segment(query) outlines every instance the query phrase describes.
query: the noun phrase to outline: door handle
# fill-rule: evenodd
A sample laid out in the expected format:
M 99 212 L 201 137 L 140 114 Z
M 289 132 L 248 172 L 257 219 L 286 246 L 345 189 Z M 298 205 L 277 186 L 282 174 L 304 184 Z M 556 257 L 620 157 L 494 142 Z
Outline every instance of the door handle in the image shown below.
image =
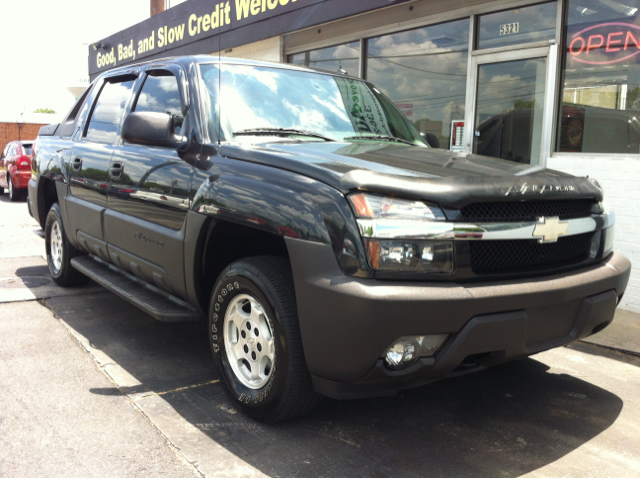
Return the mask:
M 111 167 L 110 170 L 112 178 L 120 178 L 124 169 L 124 164 L 121 162 L 114 162 Z
M 73 160 L 72 164 L 73 170 L 77 172 L 78 172 L 81 170 L 82 164 L 82 158 L 78 157 L 77 157 Z

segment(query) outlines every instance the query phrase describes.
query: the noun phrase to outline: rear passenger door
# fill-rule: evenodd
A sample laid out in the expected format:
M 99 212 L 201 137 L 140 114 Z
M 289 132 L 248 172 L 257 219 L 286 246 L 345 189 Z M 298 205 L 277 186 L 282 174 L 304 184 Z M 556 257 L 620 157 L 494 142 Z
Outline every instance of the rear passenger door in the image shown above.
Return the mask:
M 76 235 L 77 240 L 86 250 L 106 260 L 110 259 L 106 248 L 106 236 L 104 231 L 102 218 L 108 204 L 108 194 L 109 172 L 112 156 L 118 142 L 120 126 L 126 110 L 131 100 L 136 77 L 130 75 L 105 79 L 94 102 L 79 139 L 74 145 L 70 160 L 69 171 L 69 181 L 71 198 L 67 198 L 68 216 L 72 234 Z
M 193 167 L 180 158 L 175 147 L 159 147 L 135 145 L 124 142 L 114 154 L 112 163 L 109 198 L 109 209 L 105 218 L 111 260 L 120 267 L 172 294 L 185 296 L 183 253 L 184 229 L 189 205 L 189 190 L 193 173 Z M 183 71 L 179 65 L 165 65 L 161 68 L 152 66 L 145 72 L 142 85 L 132 108 L 132 112 L 157 112 L 172 115 L 178 135 L 184 128 L 187 92 L 181 90 Z

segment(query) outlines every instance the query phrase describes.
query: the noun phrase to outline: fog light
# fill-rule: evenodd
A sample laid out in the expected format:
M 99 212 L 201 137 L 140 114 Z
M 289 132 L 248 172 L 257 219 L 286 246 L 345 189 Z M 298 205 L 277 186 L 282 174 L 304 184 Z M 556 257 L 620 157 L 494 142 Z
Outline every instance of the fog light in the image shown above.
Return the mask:
M 446 334 L 434 334 L 436 335 L 416 336 L 405 336 L 400 338 L 391 345 L 385 353 L 384 358 L 385 365 L 389 368 L 395 370 L 404 369 L 421 357 L 426 357 L 433 356 L 449 335 Z

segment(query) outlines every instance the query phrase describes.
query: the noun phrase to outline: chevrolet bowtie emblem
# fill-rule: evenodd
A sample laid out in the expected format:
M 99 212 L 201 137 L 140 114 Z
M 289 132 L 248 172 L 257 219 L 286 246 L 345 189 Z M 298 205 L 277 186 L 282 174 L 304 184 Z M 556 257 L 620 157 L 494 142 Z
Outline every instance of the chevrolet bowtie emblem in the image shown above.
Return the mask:
M 540 243 L 552 243 L 557 242 L 559 236 L 565 235 L 568 232 L 569 222 L 560 222 L 559 217 L 552 217 L 548 218 L 542 217 L 538 217 L 538 223 L 535 227 L 532 236 L 536 238 L 541 238 L 537 241 Z

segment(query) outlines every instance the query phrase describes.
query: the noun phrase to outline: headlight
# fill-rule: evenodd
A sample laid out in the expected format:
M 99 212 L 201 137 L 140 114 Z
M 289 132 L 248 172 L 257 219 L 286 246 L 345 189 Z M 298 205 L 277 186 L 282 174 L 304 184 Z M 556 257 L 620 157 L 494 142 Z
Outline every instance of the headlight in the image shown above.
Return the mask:
M 387 197 L 369 194 L 358 193 L 350 196 L 349 197 L 358 218 L 377 219 L 383 218 L 392 219 L 415 220 L 444 220 L 445 216 L 441 209 L 434 205 L 430 205 L 422 202 L 400 199 L 393 197 Z
M 604 242 L 603 255 L 604 256 L 608 255 L 613 249 L 614 245 L 614 237 L 615 239 L 614 231 L 614 227 L 612 226 L 602 231 L 605 236 Z
M 369 261 L 373 269 L 385 271 L 443 273 L 451 273 L 453 269 L 453 243 L 449 241 L 407 240 L 387 240 L 365 239 Z
M 424 228 L 424 223 L 446 220 L 444 213 L 438 206 L 422 202 L 363 193 L 348 196 L 355 212 L 362 237 L 363 236 L 370 265 L 373 269 L 383 271 L 439 273 L 451 273 L 453 269 L 453 242 L 415 239 Z

